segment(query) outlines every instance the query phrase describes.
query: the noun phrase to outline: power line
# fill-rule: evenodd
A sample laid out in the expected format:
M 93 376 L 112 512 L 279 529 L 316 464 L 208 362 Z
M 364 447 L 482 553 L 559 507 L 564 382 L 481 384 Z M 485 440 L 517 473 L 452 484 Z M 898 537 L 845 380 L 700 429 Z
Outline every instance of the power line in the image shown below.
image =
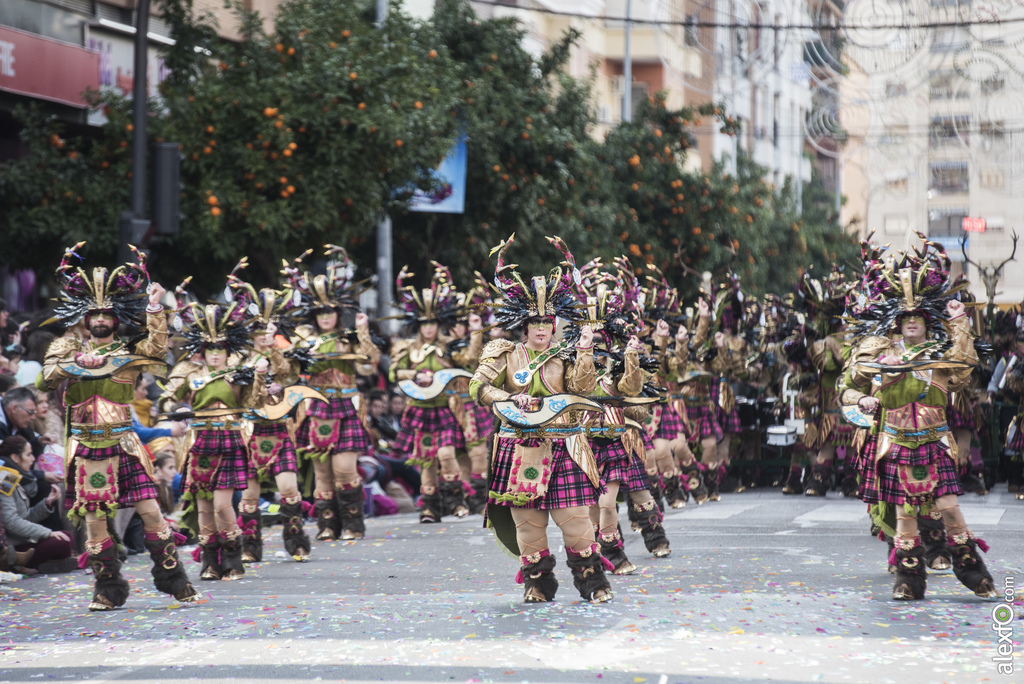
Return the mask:
M 980 26 L 995 26 L 1024 22 L 1024 16 L 1007 18 L 971 19 L 960 21 L 939 21 L 914 23 L 830 24 L 824 22 L 805 24 L 791 23 L 781 24 L 770 24 L 757 22 L 689 20 L 665 20 L 602 16 L 534 7 L 525 7 L 512 2 L 497 0 L 469 0 L 472 4 L 492 6 L 558 16 L 595 20 L 657 26 L 680 26 L 694 28 L 709 28 L 775 30 L 787 31 L 794 30 L 871 31 L 912 30 Z

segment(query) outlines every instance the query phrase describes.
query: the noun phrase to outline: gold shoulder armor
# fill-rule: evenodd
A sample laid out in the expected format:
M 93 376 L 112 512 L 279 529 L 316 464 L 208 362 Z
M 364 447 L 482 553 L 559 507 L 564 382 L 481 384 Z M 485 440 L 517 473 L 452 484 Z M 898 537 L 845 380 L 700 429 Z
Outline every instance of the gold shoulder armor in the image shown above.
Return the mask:
M 481 363 L 489 359 L 496 358 L 507 352 L 511 352 L 515 347 L 515 343 L 501 338 L 492 340 L 483 348 L 480 359 Z
M 81 343 L 77 338 L 70 336 L 65 336 L 54 339 L 47 351 L 45 356 L 52 357 L 56 357 L 62 359 L 69 353 L 77 350 L 81 348 Z
M 413 340 L 405 339 L 396 341 L 392 344 L 390 357 L 393 364 L 402 358 L 408 355 L 413 344 Z
M 872 336 L 864 339 L 855 345 L 851 352 L 851 359 L 855 359 L 859 361 L 869 359 L 874 359 L 881 355 L 892 347 L 892 342 L 888 338 L 880 336 Z

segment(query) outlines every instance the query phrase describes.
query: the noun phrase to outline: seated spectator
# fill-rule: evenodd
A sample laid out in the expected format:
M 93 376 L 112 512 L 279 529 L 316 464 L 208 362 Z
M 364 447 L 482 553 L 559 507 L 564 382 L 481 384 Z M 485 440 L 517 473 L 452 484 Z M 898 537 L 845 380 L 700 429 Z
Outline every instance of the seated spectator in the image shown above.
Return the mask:
M 388 413 L 388 396 L 383 390 L 373 390 L 368 394 L 369 400 L 368 409 L 371 429 L 378 434 L 374 435 L 378 442 L 382 441 L 388 444 L 398 437 L 398 424 Z
M 48 434 L 40 435 L 32 427 L 37 414 L 36 396 L 34 391 L 27 387 L 16 387 L 6 392 L 0 402 L 0 411 L 3 415 L 0 421 L 0 439 L 17 434 L 22 436 L 32 445 L 33 453 L 38 456 L 42 451 L 45 445 L 56 441 L 53 435 Z
M 46 352 L 55 337 L 53 332 L 37 329 L 28 336 L 25 356 L 22 360 L 15 377 L 21 385 L 27 387 L 34 386 L 37 377 L 41 371 Z
M 19 386 L 19 384 L 14 376 L 9 374 L 0 374 L 0 399 L 10 390 Z M 0 412 L 0 422 L 3 422 L 3 416 Z
M 2 465 L 15 471 L 21 476 L 19 484 L 7 495 L 0 495 L 0 515 L 3 519 L 8 543 L 7 559 L 9 564 L 31 574 L 36 573 L 70 572 L 77 567 L 77 561 L 72 558 L 72 543 L 69 535 L 62 531 L 54 531 L 38 522 L 54 513 L 62 492 L 54 486 L 46 497 L 34 505 L 29 505 L 30 498 L 35 495 L 39 483 L 30 473 L 35 461 L 31 446 L 24 437 L 14 435 L 6 438 L 0 445 L 0 461 Z M 31 556 L 18 558 L 16 552 L 31 552 Z
M 149 397 L 150 386 L 155 382 L 153 376 L 147 373 L 141 373 L 137 379 L 134 391 L 134 397 L 132 403 L 132 409 L 134 417 L 145 427 L 150 428 L 155 425 L 157 413 L 155 409 L 154 403 Z

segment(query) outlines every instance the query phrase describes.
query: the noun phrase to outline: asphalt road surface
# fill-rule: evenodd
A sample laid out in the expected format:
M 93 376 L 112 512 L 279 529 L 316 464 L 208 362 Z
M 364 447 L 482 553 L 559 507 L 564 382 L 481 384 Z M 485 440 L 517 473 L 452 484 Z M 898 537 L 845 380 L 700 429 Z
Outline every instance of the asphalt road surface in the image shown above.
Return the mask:
M 40 576 L 0 584 L 0 681 L 269 682 L 326 681 L 598 683 L 767 682 L 1024 682 L 1022 596 L 1012 607 L 1018 619 L 1010 624 L 1014 674 L 1000 674 L 993 611 L 1000 603 L 978 600 L 950 574 L 931 574 L 926 601 L 892 602 L 885 545 L 869 535 L 864 504 L 830 493 L 827 499 L 782 496 L 776 488 L 724 495 L 722 501 L 668 512 L 665 521 L 674 552 L 666 560 L 649 557 L 638 534 L 627 531 L 627 553 L 639 569 L 633 576 L 612 578 L 615 600 L 597 607 L 581 601 L 572 585 L 561 548 L 554 547 L 561 586 L 554 603 L 524 605 L 514 578 L 518 562 L 498 548 L 479 517 L 420 526 L 412 515 L 369 520 L 367 540 L 315 545 L 311 562 L 299 565 L 283 557 L 278 528 L 267 529 L 267 561 L 251 567 L 240 582 L 195 582 L 206 598 L 200 605 L 175 605 L 152 588 L 147 557 L 133 556 L 125 566 L 133 594 L 124 608 L 110 613 L 90 614 L 91 574 Z M 1008 580 L 1024 591 L 1024 507 L 1000 486 L 987 497 L 964 496 L 963 509 L 974 531 L 992 545 L 986 560 L 1000 590 Z M 188 558 L 189 574 L 197 580 L 199 566 Z

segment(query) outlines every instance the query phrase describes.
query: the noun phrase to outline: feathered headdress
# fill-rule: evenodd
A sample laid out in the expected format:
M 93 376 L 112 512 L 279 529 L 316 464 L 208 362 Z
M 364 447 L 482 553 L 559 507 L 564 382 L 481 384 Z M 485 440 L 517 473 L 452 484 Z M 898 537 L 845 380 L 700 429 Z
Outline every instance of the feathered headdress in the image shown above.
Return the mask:
M 474 277 L 472 285 L 465 295 L 459 317 L 461 319 L 467 318 L 471 312 L 479 315 L 485 320 L 490 317 L 490 310 L 493 303 L 491 286 L 479 271 L 474 271 Z
M 293 302 L 296 314 L 308 320 L 314 317 L 318 310 L 332 309 L 340 313 L 359 310 L 358 297 L 362 290 L 360 284 L 352 280 L 354 269 L 344 248 L 328 243 L 325 247 L 324 256 L 329 258 L 326 274 L 314 275 L 308 271 L 300 270 L 306 257 L 314 250 L 308 250 L 294 260 L 293 265 L 285 262 L 282 272 L 287 282 L 287 289 L 292 291 Z
M 186 356 L 200 352 L 208 345 L 218 344 L 224 345 L 229 354 L 237 354 L 252 348 L 252 336 L 256 329 L 258 319 L 249 313 L 240 301 L 233 301 L 226 304 L 209 304 L 203 305 L 196 302 L 189 302 L 179 313 L 181 324 L 181 333 L 185 339 L 185 343 L 182 347 Z
M 276 326 L 279 332 L 287 337 L 291 337 L 296 327 L 304 322 L 301 310 L 295 304 L 297 298 L 291 290 L 279 290 L 271 288 L 264 288 L 257 291 L 253 285 L 238 276 L 238 272 L 247 267 L 247 259 L 243 258 L 228 277 L 228 284 L 232 294 L 231 301 L 237 301 L 246 312 L 258 319 L 256 327 L 263 331 L 271 323 Z
M 715 294 L 712 308 L 715 313 L 715 320 L 718 325 L 730 328 L 733 332 L 738 334 L 743 321 L 743 303 L 745 298 L 740 286 L 740 279 L 738 275 L 730 273 L 727 277 L 727 282 L 720 285 L 719 289 Z
M 797 285 L 796 292 L 806 313 L 808 326 L 817 337 L 824 337 L 836 331 L 841 323 L 847 304 L 847 296 L 853 284 L 844 282 L 842 272 L 835 265 L 830 275 L 822 280 L 813 278 L 807 273 Z
M 859 314 L 854 329 L 857 335 L 884 335 L 892 331 L 903 316 L 913 313 L 924 317 L 929 336 L 944 340 L 947 336 L 946 305 L 964 285 L 952 286 L 949 272 L 951 262 L 942 245 L 928 240 L 926 235 L 918 233 L 923 243 L 922 247 L 895 254 L 864 269 L 873 295 Z
M 446 328 L 456 323 L 461 316 L 465 297 L 455 289 L 450 270 L 445 266 L 435 261 L 430 261 L 434 268 L 431 280 L 430 287 L 417 290 L 415 286 L 406 284 L 407 280 L 416 274 L 409 271 L 408 266 L 404 266 L 396 278 L 396 287 L 399 300 L 397 306 L 402 309 L 405 325 L 412 330 L 424 323 L 435 322 Z
M 654 323 L 663 319 L 670 324 L 678 324 L 682 322 L 683 315 L 677 290 L 671 286 L 660 269 L 652 264 L 648 264 L 647 286 L 643 288 L 642 293 L 644 297 L 644 309 L 648 321 Z
M 576 267 L 574 257 L 559 236 L 545 238 L 560 251 L 565 259 L 562 264 L 551 270 L 547 277 L 535 276 L 527 283 L 516 270 L 517 264 L 505 264 L 506 255 L 514 240 L 513 235 L 491 250 L 491 254 L 498 253 L 494 281 L 497 288 L 502 293 L 502 303 L 495 315 L 496 324 L 506 330 L 520 328 L 529 320 L 535 318 L 560 318 L 572 322 L 583 318 L 582 312 L 577 306 L 572 287 L 573 283 L 581 280 L 582 276 Z
M 606 347 L 610 349 L 618 342 L 624 342 L 640 332 L 641 293 L 630 263 L 626 257 L 615 258 L 615 274 L 604 269 L 599 256 L 587 263 L 581 270 L 581 280 L 577 287 L 578 299 L 587 312 L 587 320 L 573 323 L 565 330 L 565 339 L 572 341 L 579 335 L 579 325 L 586 323 L 593 327 L 594 331 L 605 338 Z
M 72 264 L 72 259 L 83 260 L 77 252 L 87 243 L 80 242 L 73 247 L 66 250 L 56 274 L 61 283 L 62 289 L 54 315 L 49 321 L 56 321 L 67 327 L 74 325 L 90 312 L 109 311 L 122 323 L 143 327 L 145 323 L 145 310 L 148 304 L 147 290 L 150 280 L 146 265 L 146 257 L 133 246 L 129 245 L 138 263 L 126 263 L 109 272 L 105 267 L 94 267 L 91 274 Z

